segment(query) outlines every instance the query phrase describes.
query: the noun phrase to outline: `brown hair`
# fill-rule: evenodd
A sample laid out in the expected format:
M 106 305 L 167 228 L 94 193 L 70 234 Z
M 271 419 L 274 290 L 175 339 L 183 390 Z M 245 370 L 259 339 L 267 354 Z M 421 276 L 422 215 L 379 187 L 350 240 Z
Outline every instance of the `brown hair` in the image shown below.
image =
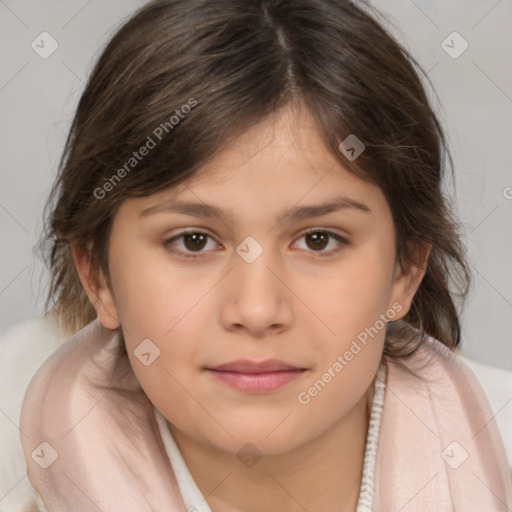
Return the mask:
M 147 195 L 187 180 L 240 133 L 288 104 L 309 110 L 327 147 L 346 169 L 381 188 L 392 211 L 397 238 L 396 257 L 402 266 L 417 265 L 414 247 L 424 241 L 432 245 L 424 277 L 405 318 L 387 325 L 385 354 L 400 358 L 418 349 L 404 339 L 411 325 L 454 348 L 461 342 L 457 300 L 464 301 L 472 282 L 457 222 L 443 188 L 446 169 L 453 165 L 440 123 L 431 105 L 419 75 L 429 79 L 406 49 L 384 28 L 385 19 L 367 3 L 340 0 L 155 0 L 142 7 L 119 28 L 99 57 L 81 97 L 66 142 L 57 177 L 48 200 L 46 234 L 51 243 L 48 259 L 51 277 L 45 310 L 57 314 L 70 335 L 97 317 L 80 282 L 71 257 L 70 244 L 89 248 L 94 269 L 104 275 L 110 287 L 107 259 L 110 227 L 118 206 L 127 198 Z M 155 139 L 155 128 L 165 126 L 164 136 L 146 157 L 128 170 L 126 163 L 149 138 Z M 365 151 L 353 162 L 337 147 L 351 133 L 364 143 Z M 177 127 L 169 119 L 183 106 L 195 102 L 195 108 L 182 109 Z

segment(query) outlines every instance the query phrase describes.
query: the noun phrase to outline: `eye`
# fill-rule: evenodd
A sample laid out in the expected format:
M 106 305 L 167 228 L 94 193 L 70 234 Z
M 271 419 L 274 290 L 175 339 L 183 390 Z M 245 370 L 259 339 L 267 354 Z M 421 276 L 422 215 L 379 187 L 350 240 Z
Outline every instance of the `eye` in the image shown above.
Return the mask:
M 348 245 L 348 241 L 343 237 L 331 231 L 315 228 L 310 230 L 309 230 L 300 237 L 300 239 L 305 238 L 307 248 L 313 249 L 313 252 L 318 253 L 319 257 L 329 256 L 338 252 L 343 245 Z M 336 242 L 337 248 L 326 251 L 322 250 L 334 239 Z
M 201 254 L 209 251 L 203 250 L 208 244 L 208 239 L 212 240 L 213 245 L 216 245 L 211 236 L 207 233 L 199 231 L 189 230 L 181 233 L 163 242 L 163 246 L 170 251 L 184 257 L 193 259 L 201 257 Z M 334 232 L 317 228 L 313 228 L 302 235 L 299 239 L 304 238 L 306 243 L 306 250 L 310 249 L 314 253 L 321 257 L 329 256 L 338 252 L 343 246 L 348 245 L 348 241 L 343 237 Z M 334 240 L 336 243 L 333 249 L 327 251 L 323 250 Z
M 207 244 L 207 240 L 213 238 L 208 234 L 203 232 L 190 230 L 182 233 L 164 241 L 163 244 L 168 250 L 174 253 L 177 253 L 185 257 L 192 258 L 200 257 L 202 250 Z M 180 239 L 185 250 L 181 249 L 177 249 L 173 246 Z M 198 253 L 198 255 L 187 253 L 187 251 Z

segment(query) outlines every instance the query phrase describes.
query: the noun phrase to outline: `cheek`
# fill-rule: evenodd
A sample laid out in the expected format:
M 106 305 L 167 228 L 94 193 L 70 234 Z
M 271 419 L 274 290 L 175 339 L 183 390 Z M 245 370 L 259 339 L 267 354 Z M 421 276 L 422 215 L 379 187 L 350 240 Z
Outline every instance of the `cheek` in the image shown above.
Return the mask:
M 155 255 L 155 251 L 130 251 L 125 244 L 123 257 L 123 247 L 120 243 L 112 252 L 111 276 L 127 351 L 134 373 L 145 392 L 153 403 L 164 408 L 171 402 L 180 412 L 180 416 L 191 407 L 190 398 L 185 389 L 191 389 L 191 380 L 200 366 L 203 347 L 192 341 L 201 338 L 201 323 L 205 321 L 211 310 L 206 301 L 201 300 L 214 283 L 211 277 L 197 280 L 174 268 L 171 273 L 164 254 Z
M 322 340 L 323 346 L 318 348 L 323 351 L 319 363 L 311 377 L 300 390 L 296 397 L 300 412 L 312 436 L 320 425 L 330 425 L 344 417 L 357 403 L 369 388 L 376 374 L 381 360 L 385 337 L 386 325 L 384 321 L 377 319 L 367 327 L 359 328 L 364 322 L 352 320 L 346 322 L 340 321 L 337 326 L 339 334 L 335 336 L 324 336 Z M 317 422 L 312 422 L 306 418 L 316 418 Z M 372 317 L 366 311 L 366 317 Z M 364 320 L 365 314 L 359 316 Z
M 333 362 L 311 380 L 309 387 L 304 387 L 297 397 L 298 405 L 298 413 L 306 430 L 305 435 L 313 437 L 326 428 L 346 417 L 367 392 L 377 372 L 381 356 L 381 351 L 376 342 L 373 346 L 364 348 L 349 361 L 345 357 L 340 361 Z
M 145 251 L 141 250 L 130 252 L 129 248 L 122 254 L 121 245 L 118 250 L 113 251 L 113 262 L 111 273 L 116 305 L 121 322 L 124 328 L 135 337 L 155 337 L 159 338 L 170 332 L 187 314 L 198 302 L 205 291 L 208 284 L 198 279 L 190 279 L 178 269 L 171 267 L 164 254 L 154 249 Z
M 392 265 L 391 258 L 385 256 L 376 243 L 349 254 L 332 273 L 318 281 L 318 292 L 309 296 L 308 302 L 323 324 L 320 328 L 323 333 L 321 337 L 322 345 L 336 351 L 343 351 L 348 349 L 351 341 L 357 338 L 360 334 L 364 341 L 364 333 L 370 329 L 376 337 L 375 329 L 380 332 L 385 326 L 382 319 L 388 309 L 391 290 Z M 318 339 L 318 333 L 311 339 Z M 317 348 L 321 348 L 319 343 Z
M 318 295 L 314 306 L 324 324 L 310 333 L 310 339 L 314 341 L 318 364 L 313 375 L 297 398 L 299 404 L 314 417 L 323 418 L 328 423 L 340 418 L 355 404 L 368 389 L 377 371 L 381 358 L 385 339 L 386 327 L 385 317 L 388 307 L 391 277 L 390 262 L 375 256 L 379 251 L 371 250 L 358 252 L 357 257 L 347 259 L 343 267 L 336 276 L 324 281 L 325 295 Z
M 180 425 L 184 418 L 196 418 L 198 414 L 196 401 L 192 397 L 195 381 L 199 374 L 199 348 L 192 341 L 197 335 L 193 328 L 184 321 L 180 331 L 177 327 L 166 336 L 156 335 L 151 338 L 147 338 L 142 342 L 128 333 L 124 336 L 127 350 L 133 370 L 142 388 L 152 403 L 172 421 Z

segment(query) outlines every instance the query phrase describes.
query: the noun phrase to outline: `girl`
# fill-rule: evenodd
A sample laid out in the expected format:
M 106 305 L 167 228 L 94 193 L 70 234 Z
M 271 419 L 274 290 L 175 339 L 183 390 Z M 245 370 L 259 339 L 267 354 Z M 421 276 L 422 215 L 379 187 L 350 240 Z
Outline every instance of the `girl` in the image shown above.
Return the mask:
M 415 60 L 391 37 L 369 6 L 346 0 L 156 0 L 145 5 L 119 29 L 98 60 L 79 103 L 49 203 L 51 287 L 47 304 L 74 335 L 40 367 L 25 395 L 21 419 L 22 440 L 30 479 L 48 511 L 301 511 L 392 511 L 505 510 L 512 505 L 512 484 L 502 442 L 485 395 L 470 372 L 452 351 L 460 344 L 459 310 L 469 289 L 470 274 L 456 221 L 442 187 L 448 153 L 441 126 L 428 101 Z

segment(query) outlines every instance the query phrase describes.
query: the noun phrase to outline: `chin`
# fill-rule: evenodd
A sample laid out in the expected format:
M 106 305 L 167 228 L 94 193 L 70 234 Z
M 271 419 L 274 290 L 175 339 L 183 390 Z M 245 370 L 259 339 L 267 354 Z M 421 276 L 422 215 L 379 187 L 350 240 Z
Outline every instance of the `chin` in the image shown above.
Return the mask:
M 233 437 L 220 434 L 212 438 L 210 430 L 207 434 L 209 438 L 202 440 L 218 450 L 222 450 L 238 457 L 251 456 L 266 456 L 281 455 L 291 451 L 303 444 L 308 442 L 309 438 L 305 434 L 304 430 L 292 425 L 284 426 L 282 417 L 277 420 L 256 426 L 246 423 L 238 425 L 232 425 L 227 429 Z

